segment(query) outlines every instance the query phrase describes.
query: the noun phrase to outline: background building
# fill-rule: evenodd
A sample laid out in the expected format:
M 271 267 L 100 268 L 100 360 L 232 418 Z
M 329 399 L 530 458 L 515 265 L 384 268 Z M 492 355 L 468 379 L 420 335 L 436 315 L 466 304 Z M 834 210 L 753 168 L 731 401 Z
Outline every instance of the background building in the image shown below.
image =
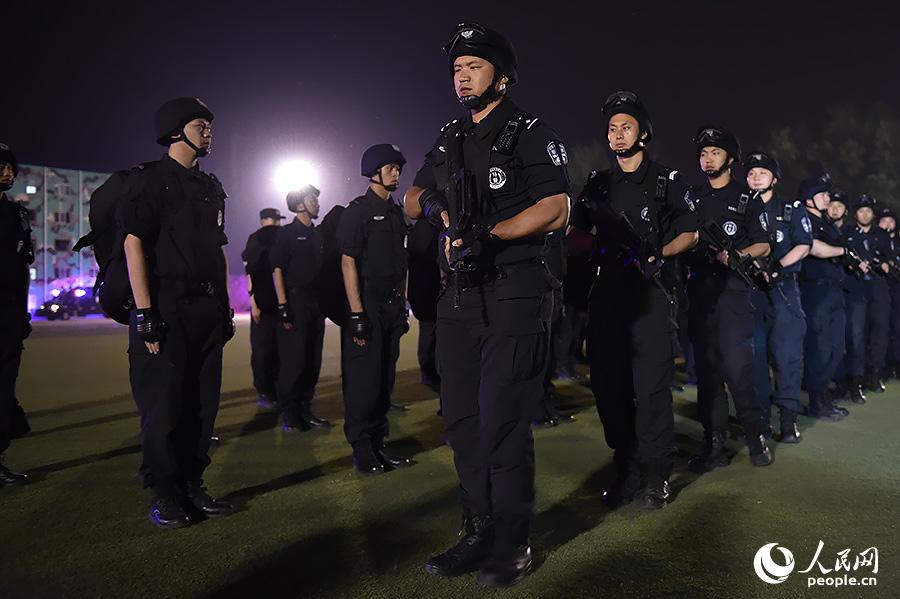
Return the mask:
M 35 260 L 31 270 L 31 288 L 29 294 L 29 310 L 33 311 L 42 302 L 50 297 L 54 289 L 60 290 L 76 286 L 92 287 L 97 272 L 91 247 L 77 254 L 70 250 L 78 238 L 90 230 L 88 218 L 90 197 L 94 190 L 107 180 L 109 174 L 33 165 L 20 165 L 19 174 L 12 189 L 7 194 L 15 201 L 25 206 L 29 211 L 35 246 Z

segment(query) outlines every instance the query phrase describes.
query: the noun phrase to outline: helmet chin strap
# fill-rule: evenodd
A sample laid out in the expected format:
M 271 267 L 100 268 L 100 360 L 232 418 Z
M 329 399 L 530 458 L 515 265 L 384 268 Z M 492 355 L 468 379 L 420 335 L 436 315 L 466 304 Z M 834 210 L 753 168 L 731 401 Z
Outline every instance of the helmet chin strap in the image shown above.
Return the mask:
M 485 107 L 491 102 L 500 98 L 505 94 L 506 84 L 497 85 L 503 75 L 495 74 L 490 85 L 484 94 L 478 95 L 460 96 L 459 100 L 463 107 L 469 110 L 479 111 Z
M 192 149 L 193 149 L 198 158 L 206 157 L 209 153 L 208 147 L 201 148 L 196 145 L 192 142 L 190 140 L 186 134 L 183 127 L 182 128 L 180 134 L 180 141 L 182 141 Z
M 369 180 L 373 182 L 390 192 L 396 191 L 400 184 L 396 184 L 388 185 L 384 184 L 382 175 L 380 169 L 377 175 L 377 179 L 374 177 Z
M 710 179 L 716 179 L 730 169 L 733 161 L 729 160 L 721 167 L 713 171 L 703 171 L 706 176 Z

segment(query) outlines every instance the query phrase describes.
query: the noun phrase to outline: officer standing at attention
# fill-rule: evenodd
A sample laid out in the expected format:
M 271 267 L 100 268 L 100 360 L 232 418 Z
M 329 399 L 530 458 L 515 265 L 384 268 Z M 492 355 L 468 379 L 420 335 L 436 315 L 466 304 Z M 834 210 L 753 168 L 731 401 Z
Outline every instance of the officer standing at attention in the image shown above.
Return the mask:
M 247 277 L 248 293 L 250 297 L 251 309 L 250 341 L 251 345 L 251 367 L 253 374 L 253 383 L 258 395 L 258 406 L 269 409 L 276 407 L 276 390 L 275 386 L 279 362 L 277 343 L 278 320 L 277 315 L 278 303 L 272 277 L 272 267 L 270 261 L 270 252 L 275 241 L 283 217 L 278 209 L 266 208 L 260 211 L 260 228 L 248 238 L 242 257 Z
M 406 302 L 407 253 L 406 246 L 407 229 L 402 210 L 390 194 L 398 188 L 400 174 L 406 161 L 398 147 L 390 144 L 379 144 L 366 149 L 361 160 L 361 175 L 370 180 L 366 193 L 351 202 L 341 216 L 337 233 L 345 290 L 351 313 L 342 331 L 341 359 L 343 395 L 345 407 L 345 434 L 352 447 L 355 468 L 363 475 L 379 474 L 390 468 L 408 467 L 413 463 L 409 458 L 395 455 L 384 448 L 389 432 L 388 412 L 393 391 L 401 336 L 409 329 Z
M 754 382 L 754 312 L 750 297 L 750 286 L 729 265 L 729 257 L 711 247 L 708 229 L 717 226 L 723 231 L 742 259 L 766 257 L 771 251 L 765 209 L 761 199 L 732 177 L 731 168 L 740 157 L 740 143 L 730 131 L 711 125 L 700 128 L 694 138 L 700 166 L 710 185 L 691 194 L 701 223 L 700 245 L 690 258 L 694 275 L 688 285 L 691 338 L 695 351 L 698 382 L 698 408 L 705 433 L 704 452 L 689 462 L 691 470 L 702 473 L 729 464 L 731 458 L 726 452 L 724 441 L 728 420 L 728 403 L 725 387 L 726 383 L 734 402 L 737 415 L 743 426 L 751 463 L 755 466 L 767 466 L 773 462 L 763 434 L 768 428 L 756 397 Z
M 806 331 L 806 322 L 801 303 L 798 279 L 802 261 L 809 253 L 813 242 L 811 224 L 801 201 L 786 201 L 778 196 L 774 188 L 781 176 L 780 167 L 774 158 L 763 152 L 756 151 L 748 155 L 743 165 L 747 172 L 747 183 L 751 191 L 759 193 L 765 205 L 773 246 L 763 288 L 752 290 L 757 318 L 762 324 L 761 336 L 764 342 L 760 352 L 756 355 L 757 367 L 762 374 L 757 384 L 757 394 L 763 413 L 764 422 L 769 422 L 772 404 L 778 406 L 780 414 L 780 441 L 784 443 L 798 443 L 801 439 L 795 416 L 804 411 L 800 398 L 803 367 L 803 344 Z M 769 380 L 770 359 L 774 377 L 774 391 Z
M 799 184 L 796 198 L 805 203 L 812 229 L 813 241 L 809 256 L 803 260 L 800 279 L 801 301 L 807 320 L 807 332 L 804 345 L 804 375 L 809 398 L 808 415 L 814 418 L 833 421 L 840 421 L 850 412 L 834 406 L 832 398 L 827 394 L 827 388 L 844 357 L 845 351 L 846 317 L 843 288 L 844 270 L 842 264 L 848 255 L 838 227 L 829 217 L 831 180 L 826 173 L 806 179 Z M 867 263 L 861 268 L 868 269 Z
M 135 306 L 129 329 L 129 357 L 132 392 L 141 415 L 142 465 L 140 471 L 144 486 L 150 488 L 152 496 L 149 520 L 162 529 L 179 528 L 191 524 L 184 506 L 194 509 L 205 517 L 230 515 L 233 507 L 208 495 L 201 478 L 209 462 L 208 452 L 220 398 L 223 346 L 235 333 L 227 292 L 227 263 L 222 246 L 228 241 L 224 228 L 225 193 L 216 176 L 200 171 L 198 160 L 211 150 L 213 113 L 197 98 L 178 98 L 165 103 L 156 114 L 157 143 L 168 147 L 168 154 L 135 174 L 124 204 L 124 247 Z
M 24 207 L 12 201 L 6 192 L 10 190 L 18 173 L 18 161 L 7 145 L 0 143 L 0 487 L 22 486 L 27 480 L 26 475 L 12 471 L 2 462 L 2 454 L 10 446 L 13 435 L 13 418 L 17 405 L 15 389 L 23 348 L 23 341 L 31 332 L 30 317 L 27 307 L 27 300 L 30 277 L 29 265 L 34 262 L 34 256 L 29 214 Z
M 884 384 L 881 378 L 886 359 L 890 330 L 890 294 L 886 277 L 889 271 L 889 256 L 892 252 L 889 235 L 875 224 L 874 218 L 876 205 L 875 198 L 863 193 L 858 199 L 853 216 L 853 220 L 845 225 L 842 231 L 847 246 L 869 265 L 869 271 L 859 276 L 846 278 L 845 286 L 847 309 L 847 371 L 851 402 L 859 404 L 865 403 L 864 383 L 869 390 L 884 392 Z
M 444 236 L 445 259 L 449 265 L 448 284 L 439 301 L 437 338 L 443 414 L 447 440 L 454 453 L 464 515 L 463 536 L 455 546 L 425 562 L 425 570 L 436 575 L 454 576 L 480 569 L 478 583 L 488 586 L 508 586 L 520 581 L 532 570 L 532 554 L 528 539 L 534 503 L 534 453 L 530 422 L 542 400 L 549 327 L 551 278 L 543 259 L 546 234 L 566 227 L 569 211 L 568 156 L 557 135 L 539 119 L 523 111 L 507 97 L 507 88 L 517 81 L 517 58 L 511 43 L 500 34 L 477 23 L 461 23 L 445 47 L 457 97 L 468 114 L 445 125 L 406 195 L 406 215 L 449 227 Z
M 680 181 L 680 173 L 652 161 L 645 150 L 653 135 L 651 119 L 644 105 L 633 92 L 623 91 L 610 95 L 603 108 L 610 151 L 613 155 L 611 170 L 592 172 L 576 205 L 572 225 L 586 232 L 596 230 L 597 278 L 592 289 L 588 321 L 588 338 L 592 387 L 607 442 L 614 452 L 617 477 L 602 498 L 610 508 L 620 507 L 638 496 L 642 508 L 661 509 L 669 500 L 668 480 L 674 466 L 674 417 L 672 407 L 674 364 L 675 309 L 670 281 L 663 276 L 666 260 L 693 248 L 698 240 L 697 221 L 686 185 Z
M 887 367 L 885 377 L 897 377 L 900 364 L 900 278 L 895 274 L 889 281 L 891 304 L 891 310 L 890 314 L 891 328 Z M 897 226 L 898 218 L 896 213 L 891 208 L 883 208 L 879 215 L 878 226 L 889 234 L 891 241 L 892 256 L 891 267 L 896 274 L 900 269 L 900 257 L 898 251 L 900 244 L 897 239 Z
M 331 426 L 329 422 L 312 415 L 311 404 L 320 373 L 325 329 L 324 316 L 319 306 L 317 284 L 323 258 L 324 238 L 313 222 L 319 215 L 319 190 L 310 185 L 288 193 L 286 200 L 288 210 L 297 216 L 279 230 L 271 254 L 272 274 L 277 300 L 277 317 L 280 324 L 277 336 L 280 362 L 277 383 L 278 405 L 282 415 L 283 430 L 290 432 Z

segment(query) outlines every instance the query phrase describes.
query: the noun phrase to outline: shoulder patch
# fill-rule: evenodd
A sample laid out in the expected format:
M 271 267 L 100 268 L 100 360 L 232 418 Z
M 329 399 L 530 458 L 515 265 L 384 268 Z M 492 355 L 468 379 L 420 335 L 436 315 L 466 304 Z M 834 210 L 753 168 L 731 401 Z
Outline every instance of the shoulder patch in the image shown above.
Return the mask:
M 559 167 L 568 164 L 568 159 L 565 147 L 561 142 L 555 141 L 551 141 L 546 148 L 549 156 L 554 165 Z
M 806 233 L 811 233 L 812 229 L 811 223 L 809 219 L 806 215 L 805 215 L 801 217 L 801 224 L 803 228 Z

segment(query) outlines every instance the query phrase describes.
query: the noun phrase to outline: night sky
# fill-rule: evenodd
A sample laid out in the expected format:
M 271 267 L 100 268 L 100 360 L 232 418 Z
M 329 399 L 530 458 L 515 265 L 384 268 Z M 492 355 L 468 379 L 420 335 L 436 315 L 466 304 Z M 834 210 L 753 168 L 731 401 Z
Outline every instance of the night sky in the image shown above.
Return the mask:
M 286 157 L 303 157 L 321 170 L 322 205 L 346 204 L 367 184 L 359 175 L 359 155 L 369 144 L 398 143 L 410 162 L 400 184 L 407 186 L 442 125 L 460 114 L 442 45 L 458 20 L 478 20 L 507 34 L 519 52 L 520 83 L 511 89 L 517 102 L 555 128 L 570 148 L 604 136 L 598 110 L 607 94 L 623 88 L 639 92 L 652 114 L 656 133 L 655 156 L 692 174 L 695 169 L 690 139 L 696 127 L 709 120 L 734 129 L 747 149 L 765 143 L 772 128 L 805 122 L 814 126 L 827 107 L 852 101 L 900 103 L 900 14 L 886 2 L 716 2 L 633 2 L 391 2 L 380 6 L 374 2 L 41 2 L 23 2 L 3 24 L 6 55 L 0 122 L 0 140 L 12 145 L 21 162 L 109 172 L 157 157 L 164 150 L 153 143 L 152 118 L 157 107 L 172 96 L 193 95 L 202 98 L 216 114 L 213 154 L 202 165 L 219 176 L 229 193 L 228 226 L 233 257 L 239 253 L 263 206 L 285 207 L 271 182 L 273 169 Z

